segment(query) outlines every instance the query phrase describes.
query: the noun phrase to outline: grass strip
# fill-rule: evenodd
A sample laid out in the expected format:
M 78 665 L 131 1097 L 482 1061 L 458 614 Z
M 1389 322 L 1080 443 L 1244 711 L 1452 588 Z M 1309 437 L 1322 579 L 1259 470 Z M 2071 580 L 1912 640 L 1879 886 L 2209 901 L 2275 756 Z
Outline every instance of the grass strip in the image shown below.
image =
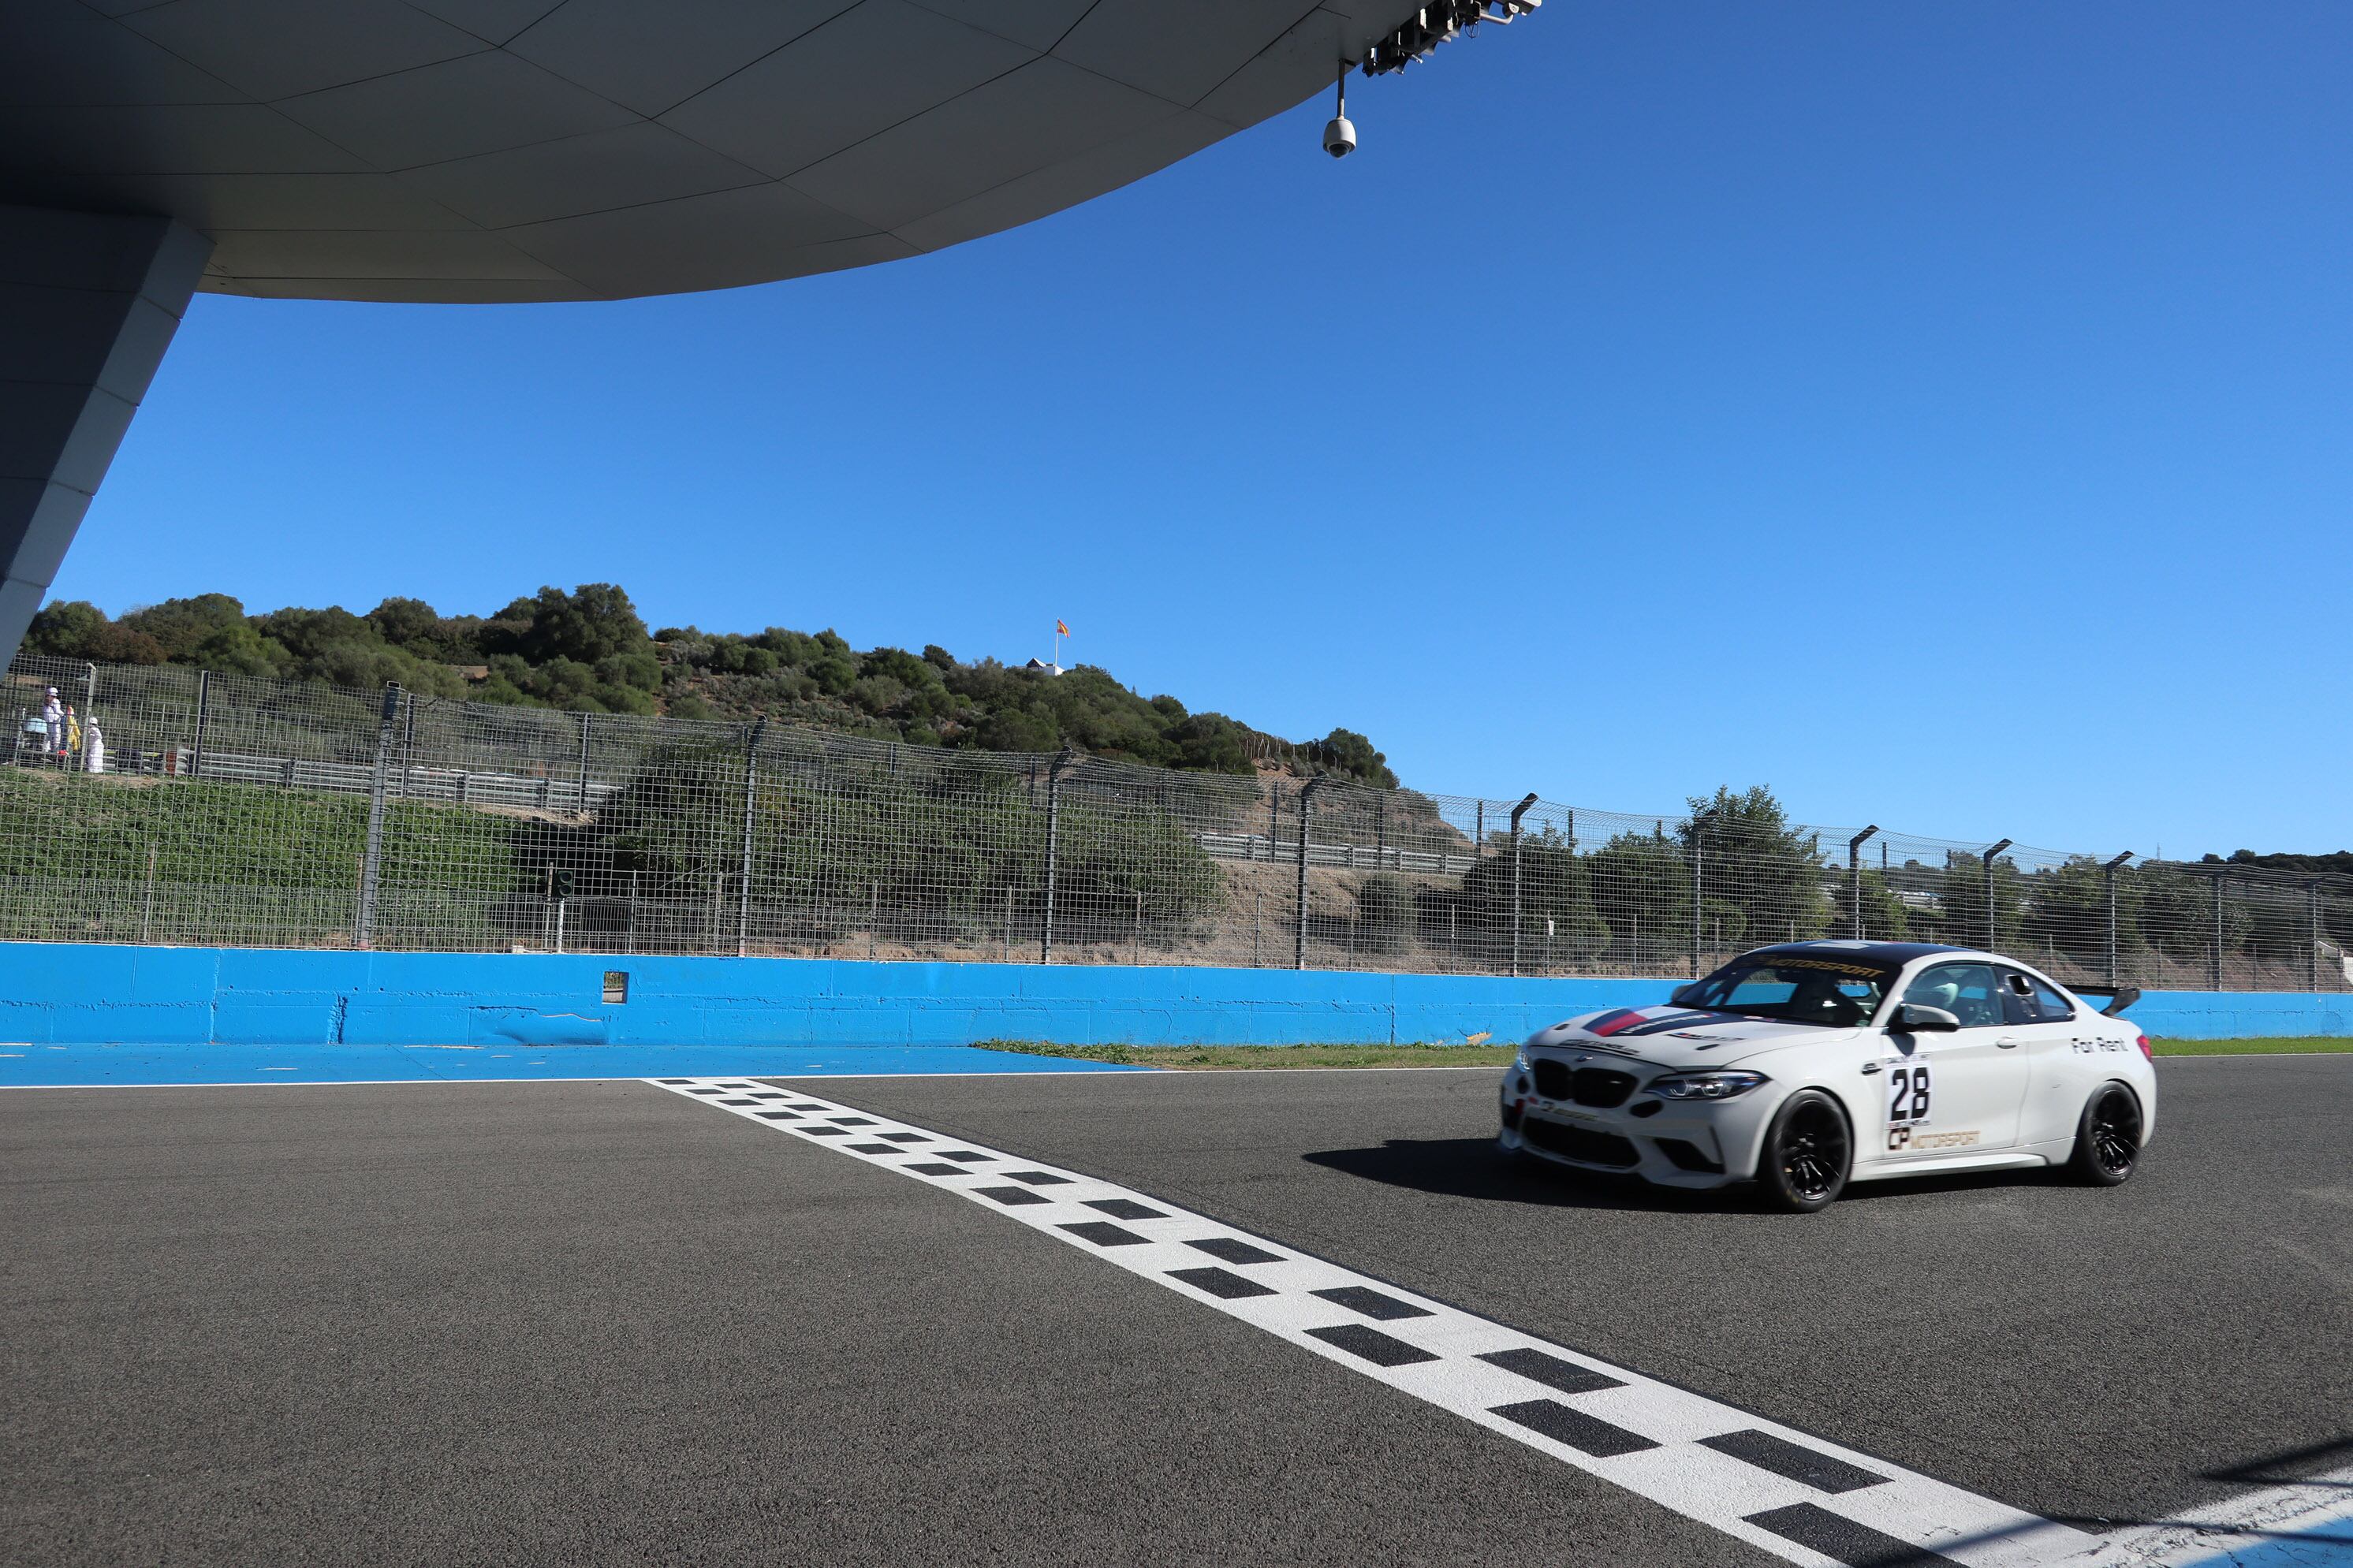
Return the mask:
M 2353 1037 L 2288 1037 L 2216 1039 L 2152 1038 L 2152 1047 L 2158 1056 L 2213 1056 L 2279 1054 L 2353 1054 Z
M 1168 1046 L 1082 1045 L 1032 1040 L 987 1039 L 972 1042 L 978 1048 L 1128 1065 L 1189 1070 L 1272 1070 L 1334 1068 L 1419 1068 L 1504 1067 L 1514 1059 L 1514 1046 L 1413 1043 L 1402 1045 Z

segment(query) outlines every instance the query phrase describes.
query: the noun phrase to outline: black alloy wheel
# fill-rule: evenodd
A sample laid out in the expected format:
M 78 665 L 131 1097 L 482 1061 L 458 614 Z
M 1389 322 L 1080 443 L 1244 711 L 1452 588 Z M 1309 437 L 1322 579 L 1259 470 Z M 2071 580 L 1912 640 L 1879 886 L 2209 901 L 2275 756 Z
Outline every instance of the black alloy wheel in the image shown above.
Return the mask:
M 2143 1134 L 2142 1114 L 2137 1099 L 2124 1084 L 2110 1082 L 2096 1089 L 2084 1106 L 2069 1168 L 2076 1179 L 2093 1185 L 2114 1186 L 2127 1181 L 2137 1167 Z
M 1840 1195 L 1851 1173 L 1852 1144 L 1846 1119 L 1835 1101 L 1819 1090 L 1804 1090 L 1793 1095 L 1776 1115 L 1766 1138 L 1757 1173 L 1758 1184 L 1770 1205 L 1789 1212 L 1812 1213 L 1827 1205 Z

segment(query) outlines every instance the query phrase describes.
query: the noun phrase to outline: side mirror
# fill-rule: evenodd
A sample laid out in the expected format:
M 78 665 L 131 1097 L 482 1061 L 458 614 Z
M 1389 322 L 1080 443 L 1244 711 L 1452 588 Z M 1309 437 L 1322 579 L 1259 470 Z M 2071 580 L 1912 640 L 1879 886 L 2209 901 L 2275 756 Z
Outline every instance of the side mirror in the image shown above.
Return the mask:
M 1674 1005 L 1687 1007 L 1694 1005 L 1692 998 L 1698 988 L 1696 984 L 1687 984 L 1677 988 L 1671 994 L 1670 1001 Z
M 1890 1026 L 1892 1029 L 1902 1032 L 1930 1032 L 1957 1030 L 1960 1026 L 1957 1016 L 1949 1011 L 1930 1005 L 1906 1003 L 1899 1005 Z

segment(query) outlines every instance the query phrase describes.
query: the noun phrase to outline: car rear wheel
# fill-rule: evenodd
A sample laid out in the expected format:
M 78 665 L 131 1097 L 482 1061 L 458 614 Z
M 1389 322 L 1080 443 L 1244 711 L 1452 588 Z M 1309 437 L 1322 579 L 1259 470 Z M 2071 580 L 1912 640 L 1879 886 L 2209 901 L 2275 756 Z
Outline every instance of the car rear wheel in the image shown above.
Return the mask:
M 1816 1090 L 1803 1090 L 1790 1097 L 1775 1116 L 1765 1138 L 1757 1172 L 1758 1185 L 1768 1205 L 1788 1212 L 1810 1213 L 1826 1206 L 1841 1194 L 1852 1168 L 1852 1137 L 1843 1113 L 1830 1096 Z
M 2094 1090 L 2084 1106 L 2068 1169 L 2074 1178 L 2090 1185 L 2115 1186 L 2129 1179 L 2136 1168 L 2142 1141 L 2142 1118 L 2137 1100 L 2125 1085 L 2110 1082 Z

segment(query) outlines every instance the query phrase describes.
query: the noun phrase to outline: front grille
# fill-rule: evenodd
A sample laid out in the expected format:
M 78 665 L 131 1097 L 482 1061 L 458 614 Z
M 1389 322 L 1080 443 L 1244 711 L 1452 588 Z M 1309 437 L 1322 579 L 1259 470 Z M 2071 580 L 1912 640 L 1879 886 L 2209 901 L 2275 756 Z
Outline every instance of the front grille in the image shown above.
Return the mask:
M 1620 1168 L 1631 1167 L 1639 1163 L 1639 1152 L 1630 1139 L 1530 1117 L 1523 1127 L 1524 1139 L 1540 1148 L 1582 1163 Z
M 1570 1087 L 1571 1096 L 1577 1104 L 1600 1109 L 1611 1109 L 1622 1104 L 1632 1091 L 1636 1082 L 1634 1076 L 1620 1071 L 1598 1068 L 1578 1068 L 1571 1075 Z
M 1566 1100 L 1599 1109 L 1611 1109 L 1623 1104 L 1633 1089 L 1637 1079 L 1630 1074 L 1609 1068 L 1589 1067 L 1574 1069 L 1556 1060 L 1541 1059 L 1531 1065 L 1537 1093 L 1543 1098 L 1557 1101 Z

